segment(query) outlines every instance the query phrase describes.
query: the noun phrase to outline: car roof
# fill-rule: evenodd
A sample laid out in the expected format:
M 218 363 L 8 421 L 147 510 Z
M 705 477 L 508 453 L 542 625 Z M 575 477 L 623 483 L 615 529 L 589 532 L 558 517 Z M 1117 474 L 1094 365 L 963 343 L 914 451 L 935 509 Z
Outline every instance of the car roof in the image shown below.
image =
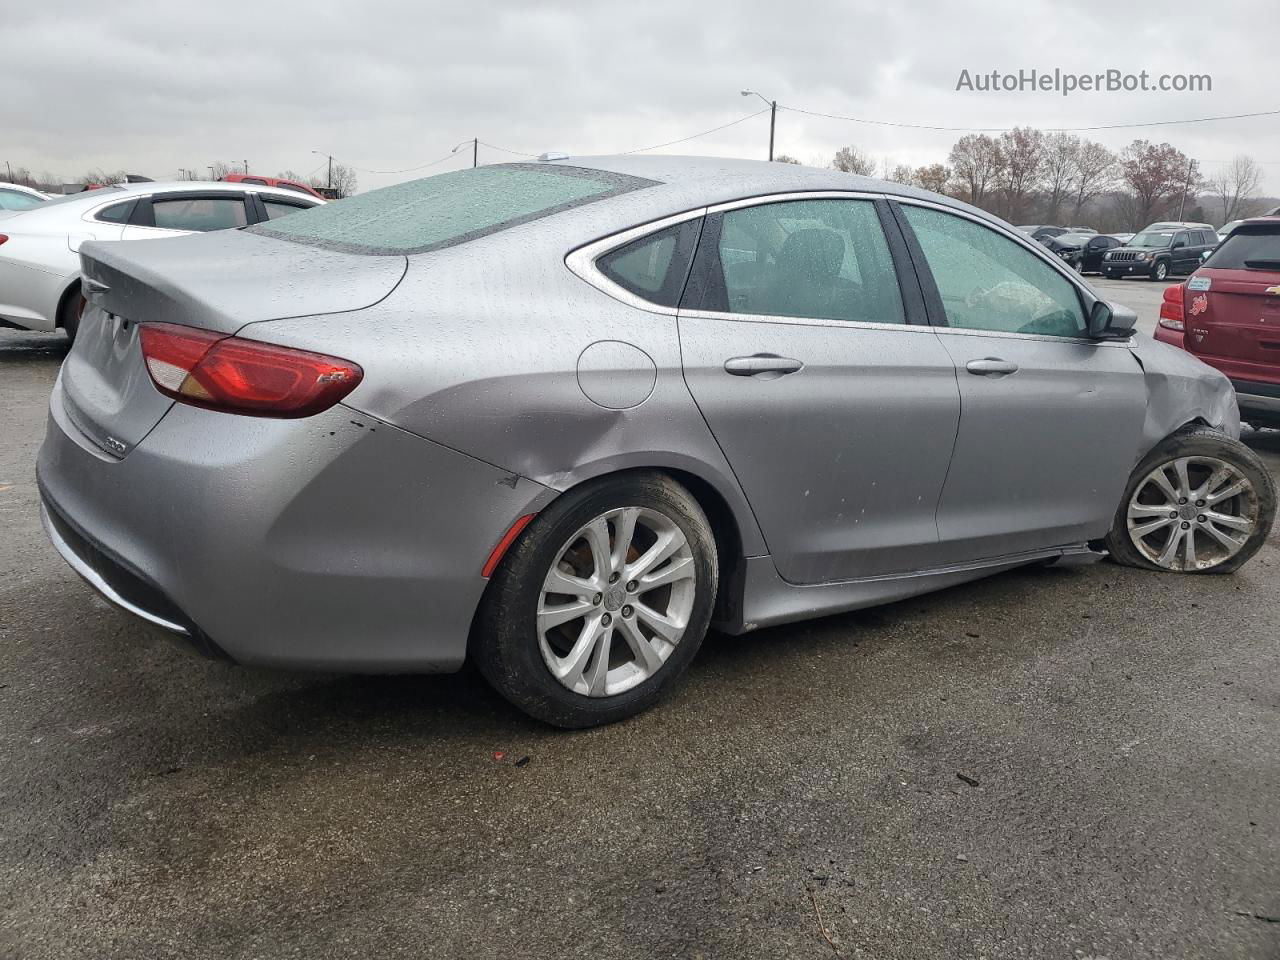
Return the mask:
M 15 190 L 22 193 L 47 199 L 48 195 L 40 191 L 21 184 L 0 181 L 0 188 Z
M 961 201 L 912 186 L 823 168 L 766 161 L 711 157 L 623 155 L 557 158 L 546 165 L 590 169 L 656 181 L 652 187 L 620 194 L 600 204 L 591 204 L 581 210 L 606 205 L 614 212 L 619 226 L 632 225 L 698 207 L 754 197 L 793 192 L 840 191 L 869 193 L 924 200 L 962 211 L 995 224 L 1011 228 L 1005 221 Z

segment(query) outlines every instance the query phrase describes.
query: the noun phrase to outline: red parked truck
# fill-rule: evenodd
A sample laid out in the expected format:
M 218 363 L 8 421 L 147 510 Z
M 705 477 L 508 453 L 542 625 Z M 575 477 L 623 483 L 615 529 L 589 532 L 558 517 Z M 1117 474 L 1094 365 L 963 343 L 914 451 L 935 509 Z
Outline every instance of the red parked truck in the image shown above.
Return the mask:
M 281 178 L 255 175 L 233 173 L 224 175 L 221 179 L 226 182 L 232 182 L 270 186 L 297 191 L 321 199 L 326 199 L 323 195 L 315 189 L 298 181 Z
M 1186 282 L 1166 289 L 1155 338 L 1178 345 L 1228 376 L 1235 387 L 1242 420 L 1254 426 L 1280 427 L 1280 215 L 1249 219 L 1241 223 Z

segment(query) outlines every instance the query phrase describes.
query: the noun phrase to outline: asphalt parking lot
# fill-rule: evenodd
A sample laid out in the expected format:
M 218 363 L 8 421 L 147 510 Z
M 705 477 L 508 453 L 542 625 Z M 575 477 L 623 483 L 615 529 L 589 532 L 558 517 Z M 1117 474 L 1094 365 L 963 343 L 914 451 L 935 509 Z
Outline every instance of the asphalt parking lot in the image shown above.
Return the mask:
M 1165 577 L 1112 566 L 1030 568 L 892 606 L 734 638 L 712 636 L 675 696 L 656 710 L 619 726 L 569 735 L 540 726 L 497 699 L 475 675 L 382 678 L 266 673 L 202 661 L 148 635 L 93 595 L 59 559 L 40 532 L 33 468 L 48 393 L 65 349 L 60 336 L 0 333 L 0 741 L 0 956 L 7 958 L 578 957 L 1279 958 L 1280 942 L 1280 537 L 1234 577 Z M 1153 324 L 1159 286 L 1102 281 Z M 1280 475 L 1280 431 L 1246 436 Z

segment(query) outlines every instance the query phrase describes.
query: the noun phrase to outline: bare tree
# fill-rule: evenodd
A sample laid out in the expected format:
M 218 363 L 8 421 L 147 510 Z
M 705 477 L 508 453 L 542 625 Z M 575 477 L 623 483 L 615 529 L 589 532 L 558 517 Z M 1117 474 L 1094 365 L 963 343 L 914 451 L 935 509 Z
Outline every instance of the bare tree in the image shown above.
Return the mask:
M 1236 156 L 1226 165 L 1218 176 L 1209 180 L 1207 184 L 1211 193 L 1221 205 L 1223 223 L 1243 217 L 1251 201 L 1260 187 L 1262 179 L 1262 172 L 1259 165 L 1249 156 L 1241 154 Z
M 1049 223 L 1058 223 L 1061 208 L 1073 192 L 1078 172 L 1078 158 L 1081 147 L 1080 139 L 1074 135 L 1058 132 L 1045 136 L 1044 144 L 1042 181 L 1047 207 L 1045 217 Z
M 124 170 L 110 172 L 100 169 L 87 171 L 75 182 L 86 185 L 94 184 L 107 185 L 125 182 L 127 174 Z
M 1137 230 L 1149 222 L 1174 199 L 1184 194 L 1193 196 L 1198 183 L 1198 178 L 1188 157 L 1167 143 L 1156 145 L 1144 140 L 1134 140 L 1120 155 L 1121 178 L 1133 201 L 1130 207 L 1132 219 L 1129 224 Z
M 992 138 L 983 134 L 970 134 L 961 138 L 951 149 L 949 159 L 966 199 L 976 205 L 981 205 L 996 182 L 1004 165 L 1004 161 L 999 144 Z
M 875 160 L 855 146 L 850 145 L 840 148 L 833 157 L 832 165 L 836 170 L 866 176 L 874 176 L 876 168 Z
M 1117 178 L 1117 160 L 1115 155 L 1103 145 L 1093 141 L 1085 140 L 1080 143 L 1074 159 L 1073 189 L 1074 199 L 1074 215 L 1077 220 L 1085 205 L 1114 186 Z
M 952 172 L 946 165 L 939 163 L 918 167 L 914 172 L 913 181 L 924 189 L 939 193 L 945 193 L 951 180 Z
M 885 179 L 893 182 L 910 185 L 914 185 L 914 172 L 913 168 L 906 164 L 896 164 L 888 174 Z
M 354 169 L 341 163 L 334 163 L 332 169 L 332 181 L 328 186 L 335 190 L 338 197 L 347 197 L 352 195 L 357 191 L 358 179 Z
M 1006 218 L 1019 223 L 1022 219 L 1030 196 L 1039 184 L 1044 165 L 1045 135 L 1040 130 L 1028 127 L 1019 127 L 1001 134 L 999 140 L 1000 151 L 1004 161 L 998 180 L 1003 196 L 1003 204 Z

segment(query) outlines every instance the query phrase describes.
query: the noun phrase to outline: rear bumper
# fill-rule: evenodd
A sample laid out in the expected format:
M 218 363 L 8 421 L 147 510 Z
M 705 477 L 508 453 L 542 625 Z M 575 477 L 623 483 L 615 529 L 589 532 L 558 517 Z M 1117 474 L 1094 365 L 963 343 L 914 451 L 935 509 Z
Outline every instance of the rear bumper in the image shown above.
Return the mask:
M 1168 328 L 1157 323 L 1153 336 L 1154 340 L 1185 350 L 1185 332 Z
M 479 570 L 514 518 L 540 509 L 554 494 L 546 488 L 339 406 L 304 420 L 258 420 L 176 405 L 126 457 L 117 461 L 94 448 L 65 417 L 59 383 L 51 399 L 49 424 L 37 469 L 51 540 L 70 565 L 111 602 L 168 633 L 184 636 L 203 652 L 247 664 L 292 668 L 379 672 L 433 672 L 457 669 L 464 659 L 470 624 L 486 585 Z

